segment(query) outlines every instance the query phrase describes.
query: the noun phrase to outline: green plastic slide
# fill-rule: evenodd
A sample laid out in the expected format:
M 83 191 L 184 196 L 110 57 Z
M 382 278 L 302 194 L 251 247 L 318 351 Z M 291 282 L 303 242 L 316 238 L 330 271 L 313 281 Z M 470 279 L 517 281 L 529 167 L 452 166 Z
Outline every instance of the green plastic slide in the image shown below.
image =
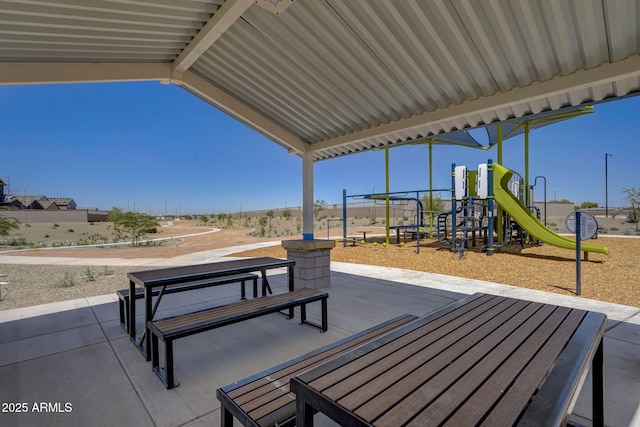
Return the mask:
M 576 241 L 560 236 L 548 228 L 535 217 L 526 206 L 521 203 L 508 189 L 508 184 L 513 172 L 499 164 L 493 163 L 493 185 L 494 199 L 511 217 L 515 221 L 534 238 L 550 245 L 567 249 L 576 249 Z M 608 247 L 598 244 L 581 242 L 581 250 L 587 252 L 593 252 L 609 254 Z

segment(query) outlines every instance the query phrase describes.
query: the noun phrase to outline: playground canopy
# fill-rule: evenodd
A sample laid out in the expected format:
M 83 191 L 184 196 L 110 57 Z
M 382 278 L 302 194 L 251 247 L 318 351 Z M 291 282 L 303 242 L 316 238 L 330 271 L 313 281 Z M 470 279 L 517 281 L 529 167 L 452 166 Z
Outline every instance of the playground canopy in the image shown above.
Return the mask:
M 0 1 L 0 84 L 30 84 L 147 81 L 175 84 L 252 127 L 303 159 L 303 204 L 306 212 L 313 210 L 312 162 L 519 118 L 567 107 L 576 107 L 640 93 L 640 35 L 638 2 L 597 0 L 485 1 L 303 0 L 130 0 L 126 2 L 103 0 L 49 0 L 45 2 Z

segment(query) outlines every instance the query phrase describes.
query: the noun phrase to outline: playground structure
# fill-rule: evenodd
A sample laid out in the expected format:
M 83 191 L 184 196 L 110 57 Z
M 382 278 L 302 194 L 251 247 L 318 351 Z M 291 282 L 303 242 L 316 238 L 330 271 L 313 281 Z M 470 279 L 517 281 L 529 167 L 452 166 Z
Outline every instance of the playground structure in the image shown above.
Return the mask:
M 492 255 L 498 249 L 514 242 L 523 246 L 527 243 L 541 242 L 562 248 L 576 250 L 576 241 L 559 235 L 544 225 L 540 220 L 540 213 L 538 207 L 525 205 L 525 200 L 531 200 L 530 194 L 531 188 L 524 184 L 524 179 L 518 174 L 489 159 L 488 163 L 480 164 L 477 170 L 470 170 L 465 166 L 452 165 L 452 188 L 444 189 L 372 194 L 348 195 L 343 189 L 343 240 L 346 247 L 347 231 L 347 198 L 373 200 L 387 205 L 386 236 L 386 243 L 389 243 L 390 230 L 396 230 L 398 244 L 401 230 L 410 233 L 416 241 L 416 249 L 419 254 L 420 239 L 428 234 L 431 236 L 435 227 L 438 241 L 442 244 L 451 246 L 452 252 L 459 253 L 461 258 L 468 249 L 481 245 L 479 251 Z M 424 209 L 420 195 L 436 192 L 451 192 L 451 210 L 438 213 Z M 391 225 L 389 219 L 389 206 L 396 204 L 407 204 L 414 201 L 416 207 L 412 224 Z M 581 243 L 580 251 L 608 254 L 608 248 L 603 245 L 591 243 Z M 429 214 L 429 224 L 425 224 L 425 214 Z
M 419 253 L 421 229 L 426 229 L 419 194 L 429 193 L 432 206 L 434 192 L 451 192 L 451 211 L 437 214 L 437 237 L 442 244 L 451 245 L 453 252 L 459 252 L 462 258 L 464 251 L 482 242 L 481 250 L 491 255 L 497 249 L 513 242 L 522 244 L 536 241 L 567 249 L 576 249 L 576 242 L 561 236 L 546 227 L 546 177 L 545 182 L 545 224 L 540 222 L 539 211 L 533 204 L 529 173 L 529 130 L 593 113 L 593 106 L 577 108 L 568 108 L 552 112 L 543 112 L 531 115 L 524 119 L 516 119 L 483 126 L 487 133 L 489 142 L 488 146 L 484 147 L 466 131 L 459 131 L 407 141 L 403 144 L 427 144 L 429 151 L 429 189 L 413 192 L 389 193 L 389 147 L 385 147 L 385 169 L 386 193 L 370 195 L 348 196 L 343 190 L 343 233 L 346 240 L 346 197 L 367 197 L 384 201 L 387 207 L 386 224 L 386 244 L 390 243 L 389 206 L 398 200 L 416 200 L 415 223 L 402 227 L 408 230 L 414 229 Z M 480 164 L 477 170 L 469 170 L 464 166 L 452 166 L 452 189 L 432 190 L 432 150 L 434 144 L 456 145 L 485 150 L 497 147 L 498 163 Z M 502 166 L 503 140 L 524 134 L 524 177 Z M 608 254 L 608 247 L 584 242 L 580 248 L 585 252 L 595 252 Z M 434 230 L 434 212 L 429 211 L 429 234 Z M 416 198 L 407 196 L 416 193 Z M 399 241 L 399 227 L 397 233 Z
M 353 200 L 361 199 L 372 200 L 376 203 L 385 204 L 386 208 L 385 231 L 386 229 L 386 243 L 390 244 L 390 231 L 396 230 L 396 242 L 400 243 L 400 233 L 409 234 L 413 236 L 417 242 L 417 250 L 419 253 L 420 239 L 428 235 L 432 235 L 434 228 L 434 217 L 437 212 L 424 208 L 422 201 L 421 194 L 429 194 L 429 198 L 431 206 L 433 205 L 432 196 L 434 192 L 450 192 L 450 189 L 437 189 L 435 190 L 421 190 L 398 192 L 369 194 L 347 195 L 345 190 L 343 190 L 343 213 L 342 217 L 343 229 L 343 245 L 346 246 L 347 234 L 347 199 L 355 199 Z M 390 210 L 392 206 L 405 206 L 410 203 L 415 203 L 415 209 L 409 209 L 403 208 L 403 217 L 408 217 L 404 213 L 411 212 L 409 216 L 412 222 L 406 225 L 403 220 L 401 224 L 396 224 L 392 225 L 390 219 Z M 429 224 L 426 223 L 425 218 L 428 214 Z
M 512 171 L 490 160 L 487 164 L 480 164 L 477 170 L 469 170 L 464 166 L 452 165 L 452 210 L 438 215 L 438 239 L 441 243 L 451 245 L 453 252 L 459 252 L 461 258 L 465 250 L 476 246 L 479 239 L 482 243 L 481 251 L 486 251 L 490 256 L 497 249 L 506 245 L 515 240 L 522 245 L 535 240 L 565 249 L 576 249 L 576 241 L 560 236 L 545 226 L 539 219 L 539 212 L 536 208 L 526 205 L 524 201 L 530 199 L 527 194 L 529 187 L 523 184 L 523 179 Z M 582 251 L 608 254 L 608 248 L 603 245 L 583 242 L 580 247 Z

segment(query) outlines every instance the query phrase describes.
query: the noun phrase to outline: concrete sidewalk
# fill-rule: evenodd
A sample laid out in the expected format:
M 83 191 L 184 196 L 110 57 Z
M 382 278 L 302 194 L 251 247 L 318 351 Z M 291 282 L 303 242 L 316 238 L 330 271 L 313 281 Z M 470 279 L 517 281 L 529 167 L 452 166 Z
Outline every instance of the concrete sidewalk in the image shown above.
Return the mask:
M 177 341 L 175 355 L 176 377 L 181 385 L 171 391 L 166 389 L 119 325 L 116 294 L 0 312 L 0 401 L 4 405 L 0 414 L 0 426 L 98 425 L 175 426 L 219 426 L 219 405 L 214 393 L 217 388 L 298 355 L 403 313 L 423 315 L 467 295 L 482 292 L 603 312 L 609 317 L 605 340 L 606 424 L 613 427 L 640 425 L 640 309 L 454 277 L 398 269 L 339 263 L 332 263 L 332 284 L 329 288 L 329 331 L 320 335 L 316 329 L 300 325 L 277 314 L 247 321 Z M 168 296 L 161 307 L 161 316 L 214 303 L 233 301 L 240 297 L 237 284 Z M 576 419 L 588 426 L 590 415 L 590 381 L 588 377 L 573 412 Z M 274 270 L 269 279 L 275 291 L 287 289 L 284 271 Z M 211 262 L 223 255 L 221 251 L 179 261 Z M 317 320 L 319 313 L 316 307 L 309 306 L 309 316 Z

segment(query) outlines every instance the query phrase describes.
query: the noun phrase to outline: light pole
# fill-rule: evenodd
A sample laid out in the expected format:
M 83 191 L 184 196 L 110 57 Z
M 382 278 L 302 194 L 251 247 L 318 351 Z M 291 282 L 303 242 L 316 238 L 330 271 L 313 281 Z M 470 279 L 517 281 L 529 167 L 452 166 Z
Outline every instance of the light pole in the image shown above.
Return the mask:
M 614 155 L 607 153 L 605 153 L 605 217 L 608 218 L 608 157 Z
M 531 186 L 532 190 L 537 184 L 537 179 L 539 178 L 543 179 L 543 184 L 544 184 L 543 188 L 544 194 L 544 224 L 546 227 L 547 223 L 547 196 L 546 181 L 546 177 L 542 176 L 536 176 L 534 180 L 534 185 Z

